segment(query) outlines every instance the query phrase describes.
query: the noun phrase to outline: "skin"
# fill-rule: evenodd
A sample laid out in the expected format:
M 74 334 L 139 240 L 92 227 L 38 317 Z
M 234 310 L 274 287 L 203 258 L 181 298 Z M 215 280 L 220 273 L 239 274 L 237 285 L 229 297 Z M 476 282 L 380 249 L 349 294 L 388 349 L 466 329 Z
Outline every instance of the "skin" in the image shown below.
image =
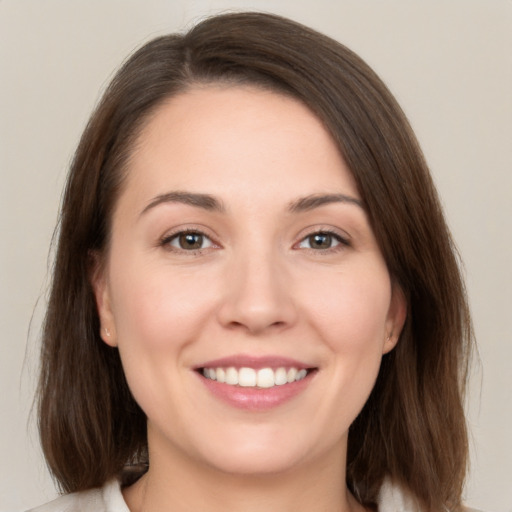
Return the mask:
M 362 509 L 344 486 L 348 428 L 365 403 L 374 384 L 383 354 L 394 347 L 405 319 L 406 305 L 400 290 L 393 285 L 352 177 L 333 141 L 319 120 L 300 102 L 278 94 L 249 87 L 212 85 L 195 88 L 170 99 L 156 111 L 141 133 L 127 170 L 127 181 L 114 211 L 110 248 L 93 281 L 105 343 L 118 347 L 131 391 L 148 417 L 149 473 L 123 492 L 130 510 L 212 510 L 344 511 Z M 194 369 L 201 363 L 235 354 L 284 356 L 298 359 L 317 369 L 302 393 L 274 409 L 254 412 L 230 406 L 212 395 Z M 213 196 L 222 207 L 219 211 L 161 197 L 176 191 Z M 185 230 L 203 233 L 203 244 L 193 251 L 179 246 L 178 232 Z M 297 209 L 304 197 L 338 194 L 350 199 Z M 311 235 L 323 232 L 323 244 L 317 248 Z

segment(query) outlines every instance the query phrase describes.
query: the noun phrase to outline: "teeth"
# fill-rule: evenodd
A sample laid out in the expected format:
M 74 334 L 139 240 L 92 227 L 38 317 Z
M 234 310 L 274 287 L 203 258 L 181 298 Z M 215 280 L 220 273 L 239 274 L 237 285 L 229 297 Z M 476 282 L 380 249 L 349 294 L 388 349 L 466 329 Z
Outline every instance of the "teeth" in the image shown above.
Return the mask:
M 269 388 L 275 386 L 275 378 L 274 371 L 270 368 L 264 368 L 257 371 L 257 386 L 261 388 Z
M 228 384 L 233 385 L 237 385 L 239 381 L 238 372 L 236 369 L 231 367 L 226 370 L 226 377 L 225 382 Z
M 306 377 L 307 373 L 307 371 L 306 369 L 302 369 L 298 371 L 296 378 L 296 380 L 301 380 Z
M 309 372 L 305 369 L 299 369 L 292 367 L 287 369 L 282 367 L 276 369 L 268 368 L 262 368 L 258 370 L 246 367 L 240 368 L 229 367 L 227 368 L 203 368 L 202 373 L 205 378 L 232 385 L 238 385 L 242 387 L 249 387 L 268 388 L 294 382 L 304 379 Z
M 290 383 L 294 381 L 298 373 L 298 370 L 295 368 L 290 368 L 287 373 L 287 382 Z
M 243 387 L 252 387 L 256 386 L 257 378 L 255 369 L 250 368 L 241 368 L 238 373 L 238 380 L 239 380 L 238 384 Z
M 275 372 L 275 373 L 274 379 L 275 385 L 282 385 L 287 383 L 287 373 L 285 368 L 278 368 Z
M 222 368 L 218 368 L 216 371 L 216 379 L 217 381 L 222 383 L 226 382 L 226 373 L 224 369 Z

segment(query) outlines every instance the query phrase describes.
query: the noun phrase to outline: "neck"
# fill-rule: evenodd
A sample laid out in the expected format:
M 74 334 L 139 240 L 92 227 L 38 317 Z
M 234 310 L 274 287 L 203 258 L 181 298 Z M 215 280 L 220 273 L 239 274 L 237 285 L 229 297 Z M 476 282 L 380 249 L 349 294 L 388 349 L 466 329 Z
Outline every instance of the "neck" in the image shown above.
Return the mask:
M 205 466 L 189 460 L 171 460 L 160 457 L 152 457 L 149 471 L 138 481 L 124 491 L 124 497 L 131 512 L 152 512 L 170 510 L 174 512 L 189 512 L 199 510 L 206 512 L 217 512 L 229 510 L 244 510 L 244 512 L 258 512 L 272 510 L 283 512 L 310 512 L 315 509 L 327 512 L 361 512 L 365 509 L 359 505 L 347 489 L 345 483 L 345 458 L 338 452 L 318 460 L 311 461 L 303 467 L 298 467 L 277 473 L 243 475 L 223 472 L 215 468 Z

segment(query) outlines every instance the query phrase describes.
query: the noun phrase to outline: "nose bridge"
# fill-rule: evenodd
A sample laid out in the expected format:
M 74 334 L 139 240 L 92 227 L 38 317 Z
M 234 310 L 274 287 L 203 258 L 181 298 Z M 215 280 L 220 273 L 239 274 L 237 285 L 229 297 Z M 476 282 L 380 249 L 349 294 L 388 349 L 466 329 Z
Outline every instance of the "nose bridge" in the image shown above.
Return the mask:
M 290 325 L 294 320 L 295 310 L 292 298 L 289 294 L 290 286 L 289 277 L 280 250 L 268 243 L 253 244 L 235 252 L 229 266 L 223 303 L 221 309 L 221 319 L 224 324 L 232 326 L 242 326 L 251 332 L 256 333 L 271 327 Z

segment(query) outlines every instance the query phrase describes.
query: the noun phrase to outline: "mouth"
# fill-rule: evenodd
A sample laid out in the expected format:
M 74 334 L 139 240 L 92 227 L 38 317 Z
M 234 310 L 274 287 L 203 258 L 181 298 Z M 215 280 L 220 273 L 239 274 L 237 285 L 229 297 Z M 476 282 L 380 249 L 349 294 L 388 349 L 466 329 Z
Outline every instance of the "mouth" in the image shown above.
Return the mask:
M 234 366 L 207 366 L 196 369 L 204 378 L 226 385 L 246 388 L 267 389 L 294 383 L 303 380 L 316 370 L 316 368 L 307 368 L 299 366 L 280 366 L 276 368 L 269 366 L 258 368 L 247 366 L 238 367 Z
M 193 369 L 208 391 L 223 402 L 240 410 L 256 412 L 264 412 L 284 404 L 301 395 L 310 387 L 319 368 L 291 358 L 278 356 L 255 356 L 238 354 L 202 363 Z

